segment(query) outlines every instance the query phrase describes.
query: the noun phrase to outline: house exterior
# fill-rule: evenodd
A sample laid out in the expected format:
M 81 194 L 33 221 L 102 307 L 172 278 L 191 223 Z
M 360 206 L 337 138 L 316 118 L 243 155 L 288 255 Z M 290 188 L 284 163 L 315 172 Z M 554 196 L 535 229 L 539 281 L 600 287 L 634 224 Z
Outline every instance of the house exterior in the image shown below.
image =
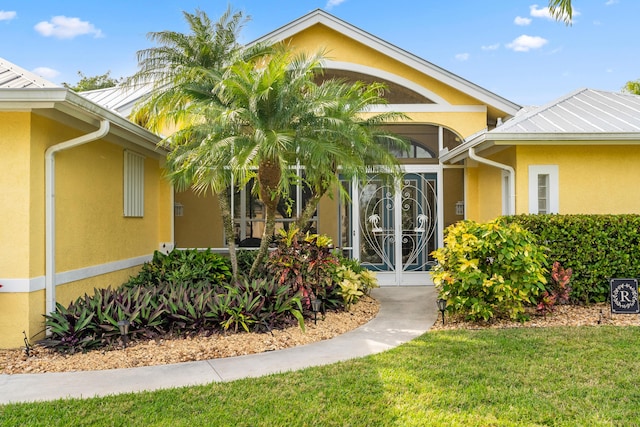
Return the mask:
M 44 337 L 44 314 L 53 310 L 56 302 L 66 304 L 85 293 L 92 293 L 94 287 L 118 286 L 128 279 L 156 250 L 173 242 L 172 218 L 173 204 L 171 187 L 161 176 L 165 153 L 155 147 L 160 138 L 109 110 L 67 89 L 56 86 L 0 58 L 0 169 L 0 198 L 3 208 L 0 213 L 0 285 L 0 348 L 17 347 L 23 343 L 23 331 L 30 340 Z
M 467 138 L 485 129 L 493 129 L 498 122 L 515 116 L 521 107 L 507 100 L 380 39 L 321 10 L 316 10 L 262 37 L 254 42 L 284 43 L 293 49 L 307 52 L 326 51 L 323 78 L 341 78 L 348 81 L 381 82 L 386 84 L 388 105 L 379 106 L 379 110 L 386 109 L 404 113 L 409 119 L 391 124 L 387 128 L 411 141 L 410 153 L 398 153 L 406 173 L 402 188 L 388 188 L 375 173 L 364 186 L 345 181 L 344 190 L 350 195 L 350 202 L 341 201 L 339 197 L 327 198 L 320 203 L 314 225 L 320 233 L 328 234 L 345 254 L 359 259 L 376 271 L 383 284 L 407 285 L 427 283 L 431 259 L 429 254 L 441 244 L 443 227 L 464 218 L 464 163 L 445 164 L 440 161 L 440 153 L 455 149 Z M 216 200 L 212 197 L 198 197 L 189 192 L 176 194 L 176 247 L 209 247 L 224 250 L 225 239 Z M 261 237 L 265 210 L 248 189 L 238 189 L 232 202 L 236 224 L 236 240 L 241 243 Z M 303 207 L 305 196 L 304 188 L 292 188 L 294 211 Z M 279 226 L 287 228 L 291 216 L 282 208 Z
M 515 117 L 492 130 L 482 132 L 468 139 L 461 145 L 441 156 L 443 164 L 465 163 L 465 174 L 467 218 L 486 221 L 504 214 L 550 213 L 571 214 L 640 214 L 640 172 L 636 166 L 640 156 L 640 96 L 587 89 L 580 89 L 541 107 L 521 110 Z
M 386 83 L 388 105 L 377 107 L 404 113 L 409 119 L 387 126 L 410 142 L 409 153 L 397 153 L 405 172 L 404 180 L 392 189 L 373 172 L 366 183 L 342 182 L 342 190 L 350 196 L 346 201 L 336 194 L 321 201 L 314 219 L 315 229 L 332 237 L 335 246 L 377 272 L 382 285 L 430 284 L 431 251 L 442 245 L 444 228 L 462 219 L 486 221 L 505 214 L 538 213 L 640 213 L 640 171 L 634 167 L 640 157 L 640 96 L 581 89 L 539 108 L 524 108 L 318 9 L 254 41 L 284 43 L 294 49 L 311 52 L 324 49 L 327 55 L 324 77 Z M 162 176 L 163 151 L 155 146 L 162 139 L 125 119 L 149 88 L 134 91 L 112 88 L 78 94 L 56 86 L 0 59 L 0 163 L 4 173 L 0 179 L 1 213 L 0 285 L 0 348 L 21 345 L 23 329 L 29 338 L 42 336 L 43 314 L 97 287 L 121 285 L 156 249 L 209 248 L 223 252 L 230 237 L 242 245 L 261 237 L 265 210 L 248 186 L 236 189 L 231 201 L 235 222 L 235 236 L 224 235 L 216 196 L 198 196 L 189 191 L 175 194 Z M 287 228 L 301 210 L 308 195 L 303 187 L 293 187 L 289 204 L 281 208 L 277 226 Z

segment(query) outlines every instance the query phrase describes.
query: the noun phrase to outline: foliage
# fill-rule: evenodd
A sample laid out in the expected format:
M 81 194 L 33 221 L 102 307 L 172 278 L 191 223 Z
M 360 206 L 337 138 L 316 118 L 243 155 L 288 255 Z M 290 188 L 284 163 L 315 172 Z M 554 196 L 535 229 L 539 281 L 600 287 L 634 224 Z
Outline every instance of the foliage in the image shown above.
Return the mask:
M 565 22 L 568 26 L 572 23 L 573 19 L 573 15 L 572 0 L 549 0 L 549 10 L 550 14 L 554 19 Z
M 357 302 L 364 293 L 360 289 L 360 275 L 349 269 L 339 269 L 338 273 L 341 279 L 338 283 L 339 287 L 338 294 L 342 297 L 346 310 L 349 311 L 351 305 Z
M 268 277 L 272 277 L 281 285 L 289 286 L 291 295 L 299 294 L 300 299 L 305 309 L 309 309 L 311 299 L 320 298 L 330 307 L 336 305 L 336 286 L 333 281 L 332 273 L 338 264 L 338 258 L 332 254 L 329 246 L 330 242 L 325 236 L 307 233 L 305 236 L 301 236 L 298 228 L 292 227 L 288 231 L 280 230 L 281 238 L 276 249 L 270 253 L 265 265 L 265 272 Z
M 335 274 L 334 281 L 338 283 L 341 282 L 346 271 L 350 271 L 358 275 L 355 279 L 358 284 L 358 288 L 364 295 L 369 295 L 372 289 L 380 287 L 379 286 L 376 275 L 376 273 L 363 267 L 358 260 L 342 256 L 343 255 L 338 255 L 339 265 L 334 274 Z
M 462 221 L 447 228 L 445 232 L 444 247 L 432 252 L 438 263 L 431 272 L 435 285 L 439 288 L 440 296 L 448 301 L 448 310 L 463 314 L 471 320 L 487 320 L 506 316 L 513 319 L 525 320 L 525 305 L 534 304 L 539 293 L 545 290 L 545 256 L 536 244 L 532 234 L 517 224 L 503 224 L 498 219 L 489 223 L 481 224 L 471 221 Z
M 210 283 L 218 285 L 231 281 L 231 268 L 229 259 L 219 254 L 214 253 L 209 249 L 202 251 L 195 249 L 188 249 L 182 250 L 174 249 L 166 255 L 160 251 L 156 251 L 151 261 L 143 265 L 140 272 L 124 285 L 130 287 L 138 285 L 147 286 L 156 286 L 166 282 L 171 284 L 182 285 L 199 286 L 204 283 Z
M 123 287 L 116 289 L 95 289 L 93 295 L 83 295 L 66 307 L 58 304 L 55 312 L 45 316 L 45 322 L 53 334 L 41 343 L 62 352 L 72 353 L 102 347 L 117 346 L 121 337 L 118 325 L 118 320 L 128 320 L 130 324 L 128 338 L 134 340 L 149 339 L 169 334 L 184 335 L 203 333 L 250 331 L 262 332 L 297 324 L 304 330 L 304 322 L 299 295 L 291 293 L 288 285 L 281 285 L 274 281 L 258 280 L 250 281 L 244 280 L 233 286 L 202 282 L 195 286 L 185 283 L 162 283 L 156 286 L 140 285 Z
M 237 261 L 239 273 L 248 276 L 248 272 L 249 272 L 254 262 L 257 255 L 257 251 L 252 249 L 237 249 Z
M 640 277 L 640 215 L 628 215 L 521 215 L 504 217 L 503 222 L 519 224 L 534 234 L 537 242 L 545 247 L 548 260 L 558 260 L 564 268 L 571 268 L 573 272 L 571 298 L 572 302 L 585 304 L 606 301 L 609 294 L 609 279 L 616 277 Z M 546 265 L 547 270 L 552 265 Z
M 538 301 L 537 307 L 537 311 L 546 314 L 553 311 L 555 304 L 565 304 L 569 303 L 571 288 L 569 284 L 572 274 L 572 268 L 564 269 L 558 261 L 555 261 L 552 268 L 551 275 L 551 279 L 548 283 L 545 290 Z
M 80 71 L 77 72 L 80 79 L 74 86 L 67 83 L 62 83 L 63 86 L 76 92 L 82 92 L 113 87 L 118 85 L 122 79 L 115 79 L 110 76 L 110 71 L 104 74 L 95 76 L 86 76 Z
M 627 93 L 636 95 L 640 95 L 640 80 L 637 80 L 633 81 L 629 81 L 623 86 L 622 91 Z

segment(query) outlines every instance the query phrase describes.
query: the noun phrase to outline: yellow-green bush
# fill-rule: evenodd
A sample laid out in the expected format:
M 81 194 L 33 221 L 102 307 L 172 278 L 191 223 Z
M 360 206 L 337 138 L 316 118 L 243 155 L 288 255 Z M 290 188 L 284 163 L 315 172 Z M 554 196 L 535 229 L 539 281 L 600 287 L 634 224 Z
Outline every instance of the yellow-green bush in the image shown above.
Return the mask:
M 507 317 L 520 320 L 525 320 L 525 305 L 536 304 L 536 299 L 540 292 L 545 290 L 546 259 L 544 254 L 536 243 L 533 235 L 518 224 L 505 224 L 499 220 L 482 224 L 471 221 L 462 221 L 449 227 L 445 231 L 444 246 L 432 253 L 438 262 L 432 271 L 432 276 L 441 298 L 448 300 L 448 311 L 464 314 L 470 320 L 487 320 L 497 317 Z

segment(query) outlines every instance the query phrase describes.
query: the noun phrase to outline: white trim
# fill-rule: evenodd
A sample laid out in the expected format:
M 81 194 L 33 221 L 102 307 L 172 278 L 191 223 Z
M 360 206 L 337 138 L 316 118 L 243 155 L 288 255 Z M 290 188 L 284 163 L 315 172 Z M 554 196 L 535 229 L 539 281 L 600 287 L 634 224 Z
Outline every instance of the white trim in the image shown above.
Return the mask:
M 338 70 L 349 71 L 357 73 L 380 78 L 394 83 L 413 91 L 438 104 L 451 105 L 444 98 L 432 91 L 414 82 L 396 74 L 380 69 L 359 64 L 341 61 L 325 60 L 323 62 L 323 66 L 325 70 Z
M 398 112 L 409 113 L 470 113 L 486 113 L 487 109 L 485 105 L 461 105 L 439 104 L 377 104 L 369 107 L 363 112 L 368 113 Z
M 559 213 L 559 172 L 558 165 L 529 165 L 528 170 L 529 210 L 529 214 L 538 214 L 538 175 L 549 175 L 549 188 L 548 213 Z
M 153 255 L 147 255 L 136 257 L 83 268 L 57 273 L 55 282 L 56 286 L 107 274 L 144 264 L 152 259 Z M 37 291 L 45 289 L 45 276 L 40 276 L 35 278 L 25 279 L 16 279 L 10 278 L 0 279 L 1 288 L 0 293 L 25 293 Z
M 511 200 L 510 199 L 510 192 L 509 194 L 510 186 L 510 173 L 506 170 L 501 170 L 501 181 L 502 203 L 502 215 L 509 215 L 509 208 Z

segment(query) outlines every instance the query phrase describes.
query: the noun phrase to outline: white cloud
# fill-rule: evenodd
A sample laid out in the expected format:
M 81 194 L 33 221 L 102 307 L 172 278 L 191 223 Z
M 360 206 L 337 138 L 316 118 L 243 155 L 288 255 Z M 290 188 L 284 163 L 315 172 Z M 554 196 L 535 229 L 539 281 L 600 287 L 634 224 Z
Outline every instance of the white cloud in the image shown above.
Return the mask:
M 52 36 L 61 39 L 70 39 L 80 35 L 92 34 L 96 37 L 103 37 L 101 30 L 95 28 L 95 26 L 87 21 L 82 21 L 78 18 L 62 16 L 54 16 L 50 22 L 46 21 L 40 22 L 33 27 L 37 32 L 46 37 Z
M 541 8 L 536 4 L 530 6 L 530 16 L 537 18 L 542 18 L 550 20 L 556 20 L 551 14 L 549 7 L 545 7 Z M 581 14 L 577 10 L 573 8 L 572 11 L 572 19 Z
M 613 73 L 614 71 L 614 69 L 612 68 L 607 68 L 606 71 L 608 73 Z
M 530 14 L 532 17 L 549 19 L 550 20 L 551 20 L 555 19 L 551 16 L 550 12 L 549 7 L 545 7 L 541 8 L 536 4 L 530 6 Z
M 469 53 L 460 53 L 455 55 L 455 59 L 459 61 L 465 61 L 469 59 L 470 55 Z
M 46 79 L 52 79 L 58 76 L 60 73 L 59 71 L 46 67 L 37 67 L 32 71 L 36 74 Z
M 606 6 L 611 6 L 609 5 L 617 4 L 618 2 L 618 0 L 607 0 L 605 3 Z
M 496 50 L 500 47 L 500 43 L 496 43 L 496 44 L 489 45 L 485 45 L 481 46 L 481 49 L 485 51 L 491 51 Z
M 527 26 L 531 24 L 532 20 L 532 19 L 524 17 L 517 16 L 514 20 L 514 22 L 516 25 L 523 26 Z
M 328 0 L 326 4 L 325 8 L 329 10 L 336 6 L 337 6 L 344 2 L 346 0 Z
M 18 14 L 14 11 L 8 11 L 0 10 L 0 21 L 8 21 L 14 19 L 17 15 Z
M 532 49 L 537 49 L 543 46 L 548 43 L 548 40 L 538 36 L 521 35 L 515 39 L 510 43 L 505 46 L 517 52 L 527 52 Z

